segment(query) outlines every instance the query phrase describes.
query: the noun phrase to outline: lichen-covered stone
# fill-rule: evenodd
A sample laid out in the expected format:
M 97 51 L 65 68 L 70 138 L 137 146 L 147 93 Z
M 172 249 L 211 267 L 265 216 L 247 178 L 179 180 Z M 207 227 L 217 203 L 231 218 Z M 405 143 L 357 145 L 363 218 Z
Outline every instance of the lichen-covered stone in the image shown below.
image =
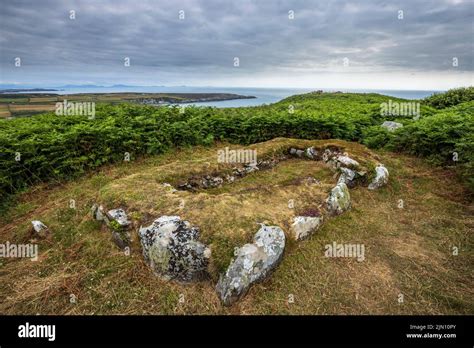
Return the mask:
M 291 228 L 291 235 L 293 239 L 297 240 L 301 240 L 306 238 L 316 231 L 322 224 L 323 220 L 322 216 L 318 217 L 314 216 L 296 216 L 293 221 Z
M 323 153 L 322 155 L 322 159 L 324 162 L 328 162 L 332 160 L 334 158 L 339 155 L 339 151 L 330 149 L 331 148 L 326 148 Z
M 128 217 L 126 213 L 123 209 L 119 208 L 120 209 L 113 209 L 108 211 L 107 214 L 109 221 L 115 221 L 119 226 L 123 228 L 127 228 L 131 223 L 128 219 Z
M 246 244 L 237 250 L 236 254 L 236 258 L 232 261 L 225 274 L 221 276 L 217 285 L 216 290 L 223 304 L 227 306 L 231 305 L 246 294 L 251 285 L 264 279 L 278 264 L 281 260 L 285 246 L 285 234 L 279 227 L 262 225 L 254 237 L 254 243 L 250 244 Z
M 365 171 L 356 171 L 348 168 L 342 167 L 340 167 L 339 170 L 341 174 L 340 175 L 337 183 L 341 183 L 342 182 L 346 184 L 349 188 L 351 188 L 355 187 L 360 180 L 367 175 Z
M 49 234 L 49 230 L 47 226 L 45 224 L 38 220 L 35 220 L 31 221 L 33 229 L 41 238 L 47 237 Z
M 319 155 L 317 150 L 313 147 L 308 147 L 305 152 L 306 156 L 307 157 L 314 160 L 318 159 L 318 155 Z
M 344 183 L 350 187 L 354 185 L 354 181 L 356 177 L 356 172 L 350 169 L 343 167 L 339 168 L 339 169 L 341 173 L 338 180 L 338 183 Z
M 374 190 L 379 188 L 387 184 L 388 182 L 389 177 L 389 173 L 386 167 L 381 164 L 380 164 L 375 168 L 376 174 L 376 175 L 372 182 L 369 184 L 368 189 L 370 190 Z
M 149 227 L 140 227 L 139 232 L 140 239 L 143 249 L 143 254 L 146 261 L 154 271 L 164 279 L 168 280 L 175 279 L 181 281 L 190 281 L 199 280 L 205 278 L 207 274 L 207 267 L 210 255 L 210 250 L 205 245 L 198 241 L 199 235 L 199 228 L 191 226 L 189 222 L 181 220 L 179 216 L 162 216 L 154 221 Z
M 351 202 L 350 197 L 349 190 L 346 184 L 342 182 L 340 182 L 332 189 L 326 201 L 327 211 L 328 209 L 329 214 L 333 215 L 337 215 L 341 214 L 347 210 L 351 209 Z
M 103 221 L 107 223 L 108 223 L 108 220 L 107 215 L 102 205 L 94 204 L 93 205 L 91 209 L 91 213 L 94 219 L 98 221 Z
M 336 158 L 336 162 L 340 163 L 339 164 L 339 167 L 355 168 L 359 167 L 359 163 L 355 160 L 346 155 L 338 155 Z

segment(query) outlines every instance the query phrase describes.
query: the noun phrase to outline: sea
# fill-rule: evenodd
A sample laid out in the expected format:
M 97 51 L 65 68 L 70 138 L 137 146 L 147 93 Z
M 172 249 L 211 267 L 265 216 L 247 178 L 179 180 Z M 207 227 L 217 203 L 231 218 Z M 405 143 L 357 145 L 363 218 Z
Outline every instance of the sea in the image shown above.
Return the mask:
M 237 87 L 202 87 L 180 86 L 158 86 L 154 87 L 146 86 L 136 86 L 88 87 L 74 87 L 64 87 L 54 88 L 58 91 L 42 92 L 34 92 L 38 93 L 74 94 L 79 93 L 121 93 L 125 92 L 144 93 L 230 93 L 248 96 L 254 96 L 254 99 L 240 99 L 221 101 L 207 102 L 187 103 L 187 105 L 208 106 L 223 108 L 230 107 L 256 106 L 275 103 L 287 97 L 297 94 L 302 94 L 317 90 L 321 90 L 325 92 L 334 92 L 338 91 L 352 93 L 377 93 L 389 96 L 413 100 L 414 99 L 421 99 L 441 91 L 415 90 L 377 90 L 355 89 L 295 88 L 259 88 Z

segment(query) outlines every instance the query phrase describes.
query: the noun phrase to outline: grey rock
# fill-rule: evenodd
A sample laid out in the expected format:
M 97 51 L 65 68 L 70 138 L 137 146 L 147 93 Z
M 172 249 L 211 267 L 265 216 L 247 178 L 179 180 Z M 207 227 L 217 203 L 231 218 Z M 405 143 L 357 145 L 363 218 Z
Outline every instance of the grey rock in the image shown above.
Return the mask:
M 341 173 L 338 180 L 338 183 L 345 183 L 349 187 L 353 187 L 355 184 L 355 180 L 357 175 L 356 172 L 348 168 L 342 167 L 339 168 L 339 169 Z
M 306 216 L 296 216 L 293 221 L 291 228 L 291 235 L 293 239 L 297 240 L 301 240 L 306 238 L 315 232 L 322 224 L 323 220 L 322 216 L 318 217 Z
M 337 215 L 341 214 L 347 210 L 351 209 L 351 203 L 350 196 L 348 188 L 346 184 L 342 182 L 340 182 L 332 189 L 326 201 L 327 211 L 328 209 L 329 214 L 333 215 Z
M 311 159 L 316 160 L 318 157 L 318 151 L 313 147 L 309 147 L 308 149 L 307 147 L 305 154 L 306 152 L 306 157 L 310 158 Z
M 322 158 L 324 162 L 326 162 L 330 161 L 340 153 L 334 150 L 332 150 L 328 148 L 326 149 L 325 149 L 322 155 Z
M 162 216 L 154 221 L 149 227 L 140 227 L 139 234 L 145 260 L 154 271 L 158 275 L 167 280 L 175 279 L 181 281 L 190 281 L 201 280 L 207 276 L 207 268 L 210 255 L 210 249 L 198 241 L 199 235 L 199 228 L 191 226 L 189 222 L 181 220 L 179 216 Z
M 399 128 L 402 128 L 403 126 L 403 124 L 391 121 L 386 121 L 382 123 L 381 127 L 385 128 L 389 131 L 394 131 Z
M 305 153 L 305 151 L 298 149 L 294 148 L 290 148 L 290 152 L 289 150 L 290 155 L 299 157 L 303 157 L 303 156 Z
M 115 244 L 121 249 L 125 249 L 125 248 L 130 246 L 130 237 L 131 237 L 129 233 L 125 231 L 112 231 L 112 239 Z
M 33 228 L 33 229 L 38 235 L 39 236 L 43 238 L 47 236 L 49 234 L 49 230 L 47 226 L 40 221 L 38 220 L 34 220 L 32 221 L 31 221 Z
M 336 157 L 336 161 L 341 164 L 338 166 L 342 166 L 350 168 L 355 168 L 359 167 L 359 163 L 355 160 L 346 155 L 339 155 Z
M 115 221 L 123 228 L 127 228 L 131 223 L 128 219 L 128 217 L 126 213 L 123 209 L 119 208 L 120 209 L 115 209 L 107 211 L 107 216 L 110 222 L 111 221 Z
M 389 173 L 387 169 L 384 165 L 380 164 L 375 168 L 376 174 L 376 175 L 372 182 L 369 184 L 368 189 L 370 190 L 374 190 L 379 188 L 387 184 L 388 182 L 389 177 Z
M 216 287 L 217 294 L 224 305 L 229 306 L 246 294 L 251 285 L 266 278 L 282 259 L 285 246 L 285 235 L 281 228 L 274 226 L 266 226 L 262 224 L 261 227 L 254 237 L 254 243 L 250 244 L 246 244 L 237 250 L 236 254 L 236 258 L 232 261 L 225 274 L 220 276 L 219 282 Z
M 171 184 L 167 183 L 163 183 L 162 185 L 167 188 L 169 188 L 169 190 L 173 193 L 177 191 Z
M 103 221 L 107 223 L 108 223 L 108 220 L 107 215 L 103 207 L 103 206 L 97 204 L 93 204 L 91 211 L 93 218 L 98 221 Z

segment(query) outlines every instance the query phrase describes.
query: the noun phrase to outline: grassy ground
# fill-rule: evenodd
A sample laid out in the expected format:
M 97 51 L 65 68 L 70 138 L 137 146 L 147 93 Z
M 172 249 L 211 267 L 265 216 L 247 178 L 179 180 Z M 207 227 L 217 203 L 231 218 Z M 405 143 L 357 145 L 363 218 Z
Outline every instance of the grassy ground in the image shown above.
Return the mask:
M 332 172 L 318 162 L 290 159 L 267 171 L 253 173 L 231 185 L 200 192 L 180 191 L 173 193 L 161 183 L 177 184 L 191 175 L 217 171 L 217 150 L 227 145 L 207 148 L 200 147 L 178 150 L 164 155 L 108 167 L 76 181 L 50 187 L 40 185 L 18 197 L 18 203 L 3 216 L 0 228 L 0 241 L 25 243 L 31 240 L 30 221 L 38 218 L 53 230 L 53 240 L 39 240 L 40 261 L 0 259 L 0 313 L 13 314 L 261 314 L 397 314 L 474 313 L 474 290 L 472 239 L 474 223 L 472 205 L 465 201 L 462 187 L 449 171 L 432 167 L 419 159 L 383 152 L 373 153 L 361 145 L 339 141 L 310 141 L 277 139 L 249 147 L 256 150 L 260 158 L 270 156 L 289 146 L 332 144 L 342 146 L 357 160 L 384 163 L 390 171 L 390 185 L 378 191 L 369 191 L 363 186 L 351 190 L 353 209 L 346 214 L 327 220 L 321 229 L 309 239 L 299 243 L 288 241 L 283 261 L 270 278 L 252 288 L 246 297 L 229 309 L 221 306 L 214 290 L 217 276 L 228 264 L 234 247 L 249 241 L 258 228 L 257 222 L 277 224 L 287 231 L 294 214 L 321 205 L 335 179 Z M 137 236 L 133 234 L 132 251 L 128 257 L 113 244 L 108 231 L 90 218 L 89 209 L 93 202 L 102 202 L 107 208 L 124 207 L 134 220 L 135 228 L 165 214 L 176 214 L 200 227 L 203 241 L 212 246 L 211 280 L 187 285 L 165 282 L 154 276 L 143 260 Z M 324 258 L 324 245 L 334 243 L 360 243 L 365 245 L 365 261 L 348 258 Z M 310 175 L 322 183 L 310 185 L 304 181 Z M 76 209 L 69 209 L 70 199 L 75 199 Z M 289 199 L 294 199 L 295 209 L 288 208 Z M 453 255 L 453 246 L 459 247 L 459 255 Z M 403 304 L 398 301 L 403 294 Z

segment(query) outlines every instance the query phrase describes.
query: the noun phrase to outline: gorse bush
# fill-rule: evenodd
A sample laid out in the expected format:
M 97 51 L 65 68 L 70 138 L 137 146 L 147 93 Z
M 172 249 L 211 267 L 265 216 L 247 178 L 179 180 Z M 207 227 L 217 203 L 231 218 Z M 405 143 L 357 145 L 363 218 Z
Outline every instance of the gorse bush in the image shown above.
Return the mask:
M 182 147 L 198 145 L 209 145 L 216 141 L 249 144 L 269 140 L 276 137 L 288 137 L 312 139 L 322 139 L 337 138 L 345 140 L 362 142 L 371 147 L 384 147 L 426 157 L 439 164 L 449 164 L 454 152 L 460 153 L 458 164 L 466 178 L 472 168 L 473 138 L 473 103 L 467 103 L 439 111 L 429 106 L 421 106 L 421 120 L 415 121 L 411 117 L 395 116 L 381 116 L 380 105 L 392 98 L 375 94 L 312 93 L 290 97 L 275 104 L 266 106 L 222 109 L 203 107 L 187 107 L 183 113 L 179 107 L 159 107 L 124 104 L 115 105 L 97 104 L 95 119 L 91 120 L 84 116 L 58 116 L 52 113 L 32 117 L 0 121 L 0 191 L 2 198 L 38 182 L 60 180 L 77 177 L 104 164 L 122 161 L 128 152 L 132 159 L 141 156 L 162 153 L 173 147 Z M 385 120 L 393 120 L 404 123 L 405 127 L 391 133 L 379 126 Z
M 444 93 L 439 94 L 435 94 L 431 96 L 424 99 L 424 103 L 435 108 L 440 109 L 457 105 L 465 102 L 474 101 L 474 87 L 468 87 L 466 88 L 459 88 L 450 90 Z

